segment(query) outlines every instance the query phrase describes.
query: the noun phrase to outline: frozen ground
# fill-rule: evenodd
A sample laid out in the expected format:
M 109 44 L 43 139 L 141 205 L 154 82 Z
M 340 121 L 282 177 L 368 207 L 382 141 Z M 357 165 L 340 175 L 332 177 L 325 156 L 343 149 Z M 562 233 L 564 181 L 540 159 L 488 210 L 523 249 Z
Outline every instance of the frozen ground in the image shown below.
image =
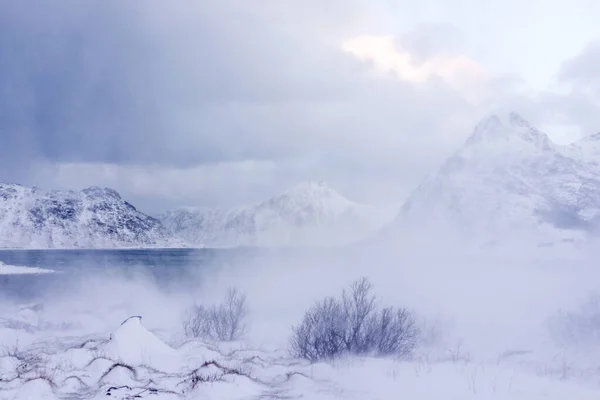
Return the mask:
M 479 259 L 415 258 L 385 264 L 372 257 L 367 260 L 352 254 L 351 261 L 333 258 L 317 260 L 263 260 L 200 274 L 202 279 L 186 276 L 186 291 L 179 287 L 159 288 L 155 282 L 140 276 L 121 280 L 114 276 L 91 276 L 65 285 L 29 304 L 8 299 L 0 303 L 0 399 L 32 400 L 43 399 L 305 399 L 524 399 L 595 399 L 600 397 L 600 353 L 596 344 L 600 332 L 591 325 L 600 312 L 590 295 L 598 288 L 594 264 L 581 259 L 520 259 L 496 257 L 494 262 Z M 292 324 L 296 323 L 314 300 L 334 294 L 358 276 L 369 275 L 382 303 L 407 305 L 419 315 L 424 338 L 413 360 L 352 357 L 314 364 L 292 358 L 286 350 Z M 180 332 L 184 311 L 191 303 L 212 301 L 233 284 L 249 295 L 251 332 L 243 341 L 231 343 L 208 343 L 184 340 Z
M 500 362 L 495 365 L 487 365 L 462 359 L 450 359 L 436 362 L 421 360 L 410 362 L 370 358 L 348 358 L 329 363 L 310 364 L 289 358 L 284 352 L 270 352 L 248 349 L 241 344 L 209 345 L 199 342 L 188 342 L 172 347 L 143 327 L 140 317 L 133 317 L 123 322 L 109 337 L 73 337 L 26 347 L 7 347 L 0 360 L 1 384 L 0 399 L 97 399 L 110 397 L 116 399 L 291 399 L 298 398 L 321 399 L 509 399 L 513 400 L 554 399 L 597 399 L 600 392 L 565 380 L 561 381 L 548 377 L 518 372 Z

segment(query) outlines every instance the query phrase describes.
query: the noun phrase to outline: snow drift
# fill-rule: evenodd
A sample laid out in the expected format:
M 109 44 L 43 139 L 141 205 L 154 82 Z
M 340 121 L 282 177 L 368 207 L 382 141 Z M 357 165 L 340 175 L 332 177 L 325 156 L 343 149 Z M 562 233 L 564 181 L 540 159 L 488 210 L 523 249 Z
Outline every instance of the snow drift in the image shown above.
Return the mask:
M 454 398 L 523 400 L 576 398 L 581 400 L 596 399 L 599 392 L 562 381 L 516 372 L 499 363 L 491 366 L 473 364 L 459 360 L 452 362 L 440 362 L 421 360 L 417 362 L 404 362 L 388 359 L 363 358 L 347 359 L 336 362 L 311 364 L 290 358 L 283 353 L 190 342 L 174 347 L 165 343 L 141 324 L 141 317 L 132 317 L 123 322 L 109 338 L 70 338 L 53 347 L 10 348 L 0 358 L 0 398 L 17 400 L 88 399 L 104 399 L 108 397 L 118 399 L 193 399 L 306 398 L 327 400 L 376 398 L 381 399 L 411 398 L 428 399 Z

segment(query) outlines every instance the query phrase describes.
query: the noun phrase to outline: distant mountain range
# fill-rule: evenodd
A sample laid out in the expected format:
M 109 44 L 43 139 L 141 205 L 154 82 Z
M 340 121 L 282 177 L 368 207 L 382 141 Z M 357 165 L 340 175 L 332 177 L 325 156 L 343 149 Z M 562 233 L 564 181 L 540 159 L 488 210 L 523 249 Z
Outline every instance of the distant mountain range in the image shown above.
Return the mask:
M 282 194 L 254 205 L 223 210 L 179 209 L 166 212 L 156 217 L 178 237 L 189 243 L 211 246 L 299 246 L 342 245 L 356 241 L 375 231 L 393 218 L 396 210 L 382 210 L 375 207 L 357 204 L 347 199 L 323 182 L 306 182 L 297 185 Z
M 165 247 L 335 245 L 349 243 L 370 234 L 394 217 L 394 209 L 383 212 L 377 208 L 355 204 L 342 196 L 324 183 L 307 182 L 297 185 L 284 193 L 256 205 L 226 210 L 179 209 L 166 212 L 155 218 L 138 211 L 134 206 L 123 200 L 117 192 L 111 189 L 91 188 L 79 192 L 69 191 L 45 191 L 13 184 L 0 184 L 0 248 L 84 248 Z
M 82 191 L 44 191 L 12 184 L 0 184 L 0 247 L 41 248 L 156 247 L 191 246 L 265 246 L 344 245 L 369 237 L 380 238 L 383 234 L 396 242 L 419 237 L 429 241 L 492 243 L 514 241 L 543 244 L 580 241 L 594 236 L 600 226 L 600 133 L 566 146 L 559 146 L 517 114 L 512 113 L 505 116 L 492 116 L 479 123 L 463 147 L 450 157 L 437 172 L 423 181 L 408 198 L 399 211 L 357 204 L 344 197 L 323 182 L 309 182 L 298 184 L 284 193 L 254 205 L 229 209 L 186 208 L 167 211 L 154 218 L 140 212 L 111 189 L 90 188 Z

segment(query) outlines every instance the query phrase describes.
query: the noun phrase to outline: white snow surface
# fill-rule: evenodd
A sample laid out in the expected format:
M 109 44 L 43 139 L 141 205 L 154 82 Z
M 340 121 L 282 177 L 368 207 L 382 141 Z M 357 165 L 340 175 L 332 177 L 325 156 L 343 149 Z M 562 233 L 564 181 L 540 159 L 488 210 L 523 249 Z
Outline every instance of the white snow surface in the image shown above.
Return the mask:
M 596 229 L 600 220 L 600 170 L 598 163 L 600 152 L 600 141 L 596 135 L 569 146 L 560 146 L 554 143 L 544 134 L 514 112 L 504 116 L 493 116 L 481 122 L 462 148 L 449 158 L 437 173 L 427 178 L 408 198 L 396 219 L 387 229 L 413 237 L 417 232 L 430 240 L 433 236 L 474 240 L 481 244 L 512 241 L 513 243 L 537 241 L 539 245 L 549 245 L 586 240 Z
M 411 362 L 384 358 L 354 357 L 313 364 L 291 358 L 284 352 L 251 349 L 240 344 L 209 344 L 193 341 L 178 345 L 169 345 L 143 326 L 140 317 L 130 317 L 108 337 L 69 337 L 53 343 L 37 343 L 27 347 L 9 347 L 0 357 L 0 400 L 104 399 L 213 399 L 217 400 L 252 399 L 293 399 L 298 398 L 331 400 L 396 399 L 401 398 L 431 400 L 451 399 L 560 400 L 572 399 L 585 400 L 598 398 L 600 391 L 565 380 L 553 379 L 550 375 L 519 372 L 503 361 L 492 364 L 473 363 L 461 358 L 433 360 L 422 358 Z
M 0 275 L 33 274 L 39 274 L 54 273 L 57 272 L 53 270 L 34 267 L 7 265 L 0 261 Z
M 393 219 L 396 208 L 370 206 L 354 203 L 337 192 L 324 182 L 303 182 L 293 187 L 284 193 L 255 205 L 229 209 L 219 209 L 205 210 L 194 208 L 184 208 L 168 211 L 158 216 L 164 225 L 182 239 L 193 245 L 205 245 L 213 247 L 246 246 L 322 246 L 341 245 L 357 241 L 374 232 Z
M 206 264 L 185 276 L 181 286 L 173 282 L 163 287 L 141 277 L 105 276 L 96 271 L 74 281 L 62 280 L 55 291 L 31 302 L 13 302 L 0 298 L 0 400 L 77 399 L 263 399 L 267 398 L 344 399 L 534 399 L 591 399 L 600 397 L 598 323 L 600 297 L 588 296 L 595 291 L 599 293 L 596 253 L 554 254 L 555 249 L 539 249 L 535 257 L 516 251 L 455 257 L 439 246 L 406 253 L 394 260 L 389 252 L 368 253 L 308 251 L 302 250 L 281 258 L 267 251 L 264 257 L 243 260 L 217 268 Z M 292 327 L 315 300 L 334 295 L 359 276 L 367 276 L 374 284 L 378 304 L 406 306 L 417 314 L 423 339 L 412 360 L 350 356 L 313 364 L 291 357 L 287 351 Z M 250 334 L 237 343 L 211 343 L 184 339 L 180 334 L 183 314 L 191 304 L 212 304 L 231 285 L 248 294 Z
M 157 220 L 142 213 L 121 198 L 117 192 L 111 189 L 89 188 L 79 192 L 69 191 L 46 191 L 14 184 L 0 184 L 0 248 L 110 248 L 133 247 L 172 247 L 180 244 Z

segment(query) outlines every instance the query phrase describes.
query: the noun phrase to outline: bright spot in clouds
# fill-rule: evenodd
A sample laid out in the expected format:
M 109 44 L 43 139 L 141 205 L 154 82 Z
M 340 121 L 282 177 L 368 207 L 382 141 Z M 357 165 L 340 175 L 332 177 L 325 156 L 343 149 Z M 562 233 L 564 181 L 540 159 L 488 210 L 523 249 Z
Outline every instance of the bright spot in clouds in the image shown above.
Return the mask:
M 440 79 L 457 91 L 468 101 L 475 104 L 480 103 L 488 97 L 487 83 L 489 78 L 486 69 L 480 64 L 466 56 L 441 53 L 427 59 L 420 60 L 400 45 L 392 35 L 362 35 L 342 42 L 342 50 L 361 60 L 371 62 L 377 72 L 387 73 L 394 72 L 400 80 L 418 84 L 425 83 L 435 78 Z

